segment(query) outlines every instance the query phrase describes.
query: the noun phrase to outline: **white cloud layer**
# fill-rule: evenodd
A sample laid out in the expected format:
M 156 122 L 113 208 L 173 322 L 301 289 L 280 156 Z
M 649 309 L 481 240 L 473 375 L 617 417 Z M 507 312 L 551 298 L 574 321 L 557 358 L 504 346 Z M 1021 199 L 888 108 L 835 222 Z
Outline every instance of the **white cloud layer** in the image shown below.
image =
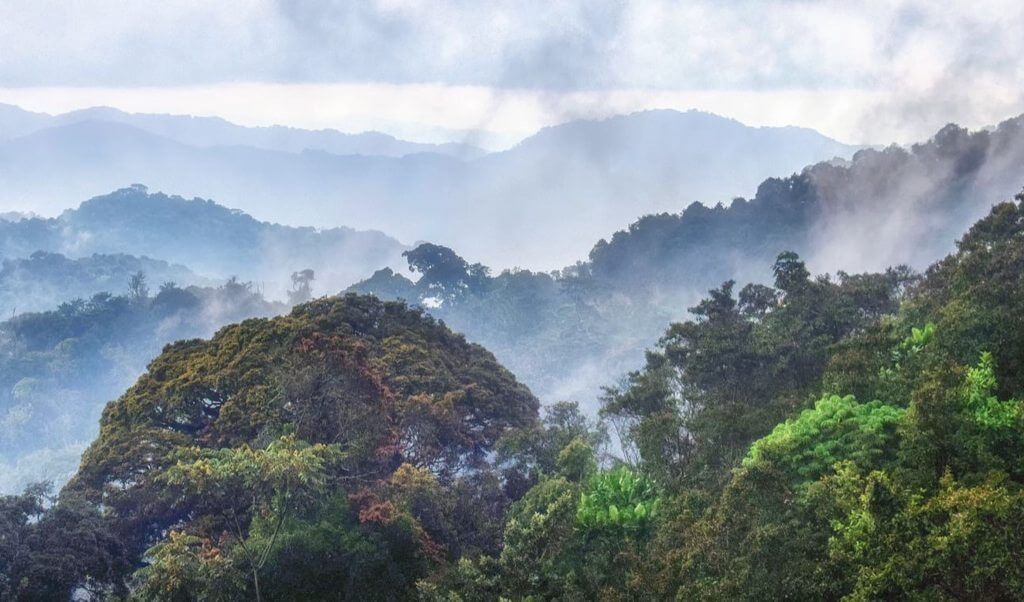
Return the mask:
M 450 131 L 486 127 L 512 137 L 566 117 L 653 106 L 708 109 L 752 123 L 808 125 L 849 141 L 880 143 L 918 139 L 951 120 L 979 127 L 1024 110 L 1024 4 L 1017 0 L 983 0 L 949 3 L 918 0 L 812 1 L 788 0 L 586 2 L 562 1 L 429 2 L 414 0 L 340 1 L 260 0 L 201 2 L 185 0 L 6 0 L 0 4 L 0 86 L 7 101 L 26 94 L 41 108 L 85 102 L 139 110 L 220 114 L 246 123 L 273 122 L 358 129 L 388 125 L 424 136 L 452 136 Z

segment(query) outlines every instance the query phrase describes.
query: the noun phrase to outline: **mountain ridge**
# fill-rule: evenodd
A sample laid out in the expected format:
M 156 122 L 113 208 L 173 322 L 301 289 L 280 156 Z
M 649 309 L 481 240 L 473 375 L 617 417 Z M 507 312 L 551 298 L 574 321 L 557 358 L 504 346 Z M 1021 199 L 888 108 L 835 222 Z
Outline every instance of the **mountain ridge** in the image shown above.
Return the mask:
M 291 272 L 312 268 L 323 286 L 342 286 L 372 272 L 381 262 L 392 265 L 400 261 L 400 253 L 408 247 L 379 231 L 364 231 L 343 227 L 327 228 L 295 227 L 261 221 L 244 212 L 204 199 L 150 192 L 145 186 L 137 184 L 107 194 L 91 198 L 53 218 L 32 218 L 15 221 L 0 221 L 0 257 L 26 257 L 38 251 L 65 254 L 73 258 L 95 254 L 124 253 L 155 258 L 183 265 L 207 276 L 225 278 L 233 276 L 270 285 L 268 291 L 282 297 Z
M 465 158 L 479 156 L 483 150 L 462 143 L 445 143 L 437 144 L 407 141 L 386 133 L 372 130 L 355 133 L 346 133 L 332 128 L 310 129 L 279 125 L 263 126 L 243 126 L 217 116 L 183 115 L 163 113 L 133 113 L 107 106 L 95 106 L 53 115 L 28 111 L 14 105 L 0 103 L 0 139 L 20 137 L 44 129 L 71 125 L 85 121 L 99 121 L 126 125 L 185 144 L 202 148 L 214 146 L 244 146 L 289 152 L 300 152 L 308 148 L 343 155 L 355 154 L 399 157 L 404 155 L 430 152 Z M 19 117 L 28 122 L 19 126 L 15 122 Z
M 810 132 L 788 128 L 754 128 L 714 115 L 666 110 L 631 114 L 605 120 L 578 120 L 544 130 L 509 150 L 470 160 L 434 153 L 418 153 L 401 156 L 337 155 L 320 149 L 290 152 L 245 146 L 189 146 L 122 124 L 99 121 L 80 122 L 0 142 L 0 173 L 11 208 L 53 214 L 72 204 L 135 181 L 187 196 L 206 196 L 241 209 L 263 221 L 297 225 L 311 222 L 385 231 L 401 240 L 429 240 L 453 246 L 494 266 L 554 269 L 583 257 L 593 242 L 641 215 L 673 209 L 689 201 L 715 202 L 748 193 L 767 177 L 796 171 L 816 161 L 851 155 L 855 149 Z

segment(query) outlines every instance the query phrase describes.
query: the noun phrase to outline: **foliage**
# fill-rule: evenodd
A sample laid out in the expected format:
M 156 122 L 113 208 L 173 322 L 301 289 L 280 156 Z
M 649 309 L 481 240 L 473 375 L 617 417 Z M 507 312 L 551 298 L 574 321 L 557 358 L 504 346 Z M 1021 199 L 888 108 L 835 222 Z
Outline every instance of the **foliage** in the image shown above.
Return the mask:
M 576 517 L 579 524 L 586 531 L 603 531 L 608 530 L 625 534 L 647 532 L 656 516 L 659 503 L 654 484 L 646 476 L 635 474 L 627 468 L 621 467 L 595 475 L 591 479 L 585 491 L 581 492 Z
M 317 300 L 279 318 L 250 320 L 223 329 L 210 340 L 183 341 L 167 347 L 140 380 L 104 411 L 101 433 L 53 510 L 38 491 L 2 500 L 0 552 L 7 592 L 55 585 L 59 595 L 83 585 L 99 593 L 123 594 L 127 567 L 141 564 L 130 593 L 142 599 L 341 599 L 508 600 L 1019 599 L 1024 591 L 1019 551 L 1024 542 L 1024 443 L 1021 305 L 1024 298 L 1024 212 L 1014 203 L 997 206 L 963 238 L 957 251 L 917 279 L 907 271 L 814 278 L 794 253 L 777 256 L 774 286 L 747 285 L 736 296 L 729 281 L 693 308 L 693 320 L 672 325 L 644 365 L 604 399 L 601 423 L 595 424 L 573 403 L 554 404 L 538 417 L 538 401 L 487 352 L 405 304 L 354 295 Z M 413 256 L 430 280 L 441 303 L 465 303 L 491 277 L 436 247 Z M 607 429 L 619 436 L 623 459 L 610 460 Z M 65 547 L 54 564 L 53 541 Z
M 153 285 L 171 279 L 183 284 L 201 284 L 183 265 L 198 273 L 222 279 L 235 275 L 244 281 L 268 282 L 273 298 L 282 298 L 288 287 L 288 275 L 301 268 L 315 269 L 317 278 L 334 290 L 366 277 L 375 267 L 400 263 L 403 244 L 379 232 L 337 228 L 294 227 L 260 221 L 241 211 L 201 198 L 190 199 L 148 191 L 144 185 L 134 185 L 89 199 L 53 218 L 34 218 L 13 222 L 0 220 L 0 258 L 25 258 L 38 251 L 56 254 L 75 250 L 77 266 L 62 267 L 69 273 L 92 272 L 101 277 L 106 269 L 117 269 L 117 277 L 101 287 L 75 291 L 60 300 L 78 296 L 87 297 L 101 291 L 120 290 L 132 270 L 145 270 Z M 139 257 L 160 258 L 177 265 L 168 266 L 162 262 L 139 260 L 137 267 L 118 255 L 125 253 Z M 45 268 L 44 263 L 59 263 L 56 257 L 32 264 L 32 268 Z M 108 256 L 102 261 L 88 261 L 94 253 Z
M 19 314 L 52 310 L 68 300 L 79 298 L 87 299 L 99 293 L 125 290 L 132 280 L 141 273 L 153 283 L 176 282 L 184 286 L 204 286 L 212 283 L 190 271 L 186 267 L 144 257 L 137 257 L 121 253 L 101 254 L 71 258 L 56 252 L 36 251 L 23 258 L 5 257 L 0 265 L 0 316 L 7 318 Z
M 995 474 L 976 486 L 963 485 L 946 475 L 933 495 L 923 496 L 901 486 L 885 473 L 875 472 L 854 480 L 846 516 L 835 524 L 835 534 L 830 547 L 830 556 L 856 567 L 848 600 L 865 600 L 912 598 L 942 600 L 982 599 L 995 600 L 1018 599 L 1024 591 L 1024 573 L 1019 561 L 1019 551 L 1024 543 L 1024 494 L 1018 486 Z
M 745 287 L 737 299 L 733 294 L 733 282 L 727 282 L 691 310 L 696 319 L 672 325 L 654 353 L 649 353 L 645 369 L 631 374 L 623 388 L 609 389 L 601 413 L 618 426 L 626 446 L 636 450 L 642 467 L 665 485 L 695 484 L 720 488 L 728 478 L 730 469 L 743 458 L 749 445 L 816 395 L 834 345 L 896 309 L 904 286 L 913 278 L 902 268 L 877 275 L 840 275 L 837 282 L 826 278 L 811 279 L 803 263 L 792 253 L 782 253 L 775 265 L 776 289 Z
M 294 436 L 282 436 L 264 449 L 254 449 L 246 445 L 240 447 L 209 450 L 197 447 L 187 448 L 176 451 L 177 462 L 163 473 L 162 478 L 169 486 L 180 488 L 185 494 L 201 497 L 204 503 L 210 503 L 220 507 L 229 507 L 239 502 L 239 498 L 276 498 L 273 503 L 278 514 L 291 496 L 313 495 L 325 489 L 328 464 L 341 461 L 338 447 L 321 444 L 310 445 L 296 440 Z
M 275 570 L 294 572 L 303 551 L 329 551 L 340 565 L 322 567 L 323 579 L 336 584 L 345 577 L 345 596 L 402 597 L 428 565 L 466 554 L 498 551 L 503 512 L 509 503 L 488 459 L 504 434 L 534 426 L 538 403 L 490 354 L 406 305 L 351 295 L 298 306 L 289 316 L 250 320 L 222 329 L 210 341 L 183 341 L 167 347 L 138 382 L 104 411 L 100 436 L 85 454 L 80 471 L 64 491 L 102 504 L 125 539 L 132 562 L 151 557 L 157 560 L 138 574 L 140 591 L 173 591 L 189 597 L 220 588 L 240 597 L 288 597 L 274 583 L 302 583 Z M 409 570 L 373 585 L 369 582 L 400 568 Z M 170 530 L 181 532 L 173 540 L 164 539 Z
M 983 352 L 978 365 L 968 369 L 966 386 L 967 390 L 966 400 L 968 410 L 972 412 L 977 423 L 985 428 L 996 429 L 1005 429 L 1018 426 L 1021 416 L 1022 407 L 1020 402 L 1015 400 L 1001 401 L 994 395 L 996 388 L 996 381 L 992 355 L 988 352 Z
M 905 339 L 901 345 L 901 350 L 907 353 L 918 353 L 934 338 L 936 327 L 934 323 L 928 322 L 923 328 L 912 327 L 910 335 Z
M 602 425 L 592 423 L 575 402 L 559 402 L 543 407 L 541 421 L 537 424 L 507 433 L 497 444 L 497 460 L 502 469 L 506 488 L 513 492 L 512 498 L 518 498 L 529 488 L 545 476 L 562 475 L 577 483 L 597 470 L 596 461 L 606 444 L 607 435 Z
M 761 463 L 772 463 L 786 474 L 797 476 L 804 483 L 813 482 L 840 461 L 848 461 L 860 466 L 877 466 L 880 460 L 893 455 L 896 430 L 904 414 L 905 410 L 877 401 L 861 404 L 852 397 L 827 396 L 817 401 L 812 409 L 805 410 L 797 417 L 776 426 L 770 434 L 752 444 L 741 466 L 751 467 Z
M 78 587 L 96 596 L 111 594 L 123 595 L 124 591 L 120 584 L 130 568 L 124 557 L 121 541 L 108 523 L 95 508 L 76 499 L 65 499 L 55 504 L 45 483 L 28 486 L 23 494 L 0 497 L 0 600 L 67 600 Z
M 19 489 L 32 479 L 47 477 L 63 483 L 73 472 L 82 449 L 94 435 L 104 404 L 128 387 L 145 369 L 145 363 L 171 341 L 209 335 L 220 325 L 253 316 L 265 316 L 284 311 L 286 306 L 266 301 L 250 284 L 232 280 L 217 288 L 183 287 L 165 282 L 156 294 L 136 297 L 98 294 L 87 300 L 71 300 L 52 311 L 22 314 L 0 324 L 0 491 Z M 116 285 L 128 286 L 127 278 Z
M 138 600 L 183 600 L 199 599 L 227 602 L 247 593 L 246 571 L 209 540 L 180 531 L 171 531 L 166 539 L 147 552 L 151 563 L 136 574 L 139 584 L 133 595 Z

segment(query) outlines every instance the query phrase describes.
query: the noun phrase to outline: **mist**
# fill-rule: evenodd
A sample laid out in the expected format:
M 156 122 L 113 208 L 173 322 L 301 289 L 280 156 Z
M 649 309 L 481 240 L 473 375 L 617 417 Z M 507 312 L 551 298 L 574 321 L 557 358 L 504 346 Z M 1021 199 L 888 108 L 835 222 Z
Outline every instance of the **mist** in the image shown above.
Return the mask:
M 956 240 L 995 204 L 1011 199 L 1024 188 L 1024 117 L 1017 117 L 989 130 L 972 132 L 951 124 L 926 141 L 908 148 L 864 149 L 850 159 L 811 164 L 794 175 L 765 179 L 753 197 L 711 207 L 695 202 L 681 212 L 647 215 L 591 247 L 587 259 L 550 274 L 524 270 L 492 271 L 461 258 L 454 250 L 420 247 L 408 260 L 419 279 L 414 282 L 388 269 L 348 289 L 414 302 L 489 349 L 546 403 L 574 399 L 596 415 L 604 387 L 614 385 L 643 364 L 645 350 L 655 347 L 670 322 L 691 319 L 687 310 L 726 280 L 736 280 L 738 290 L 748 283 L 771 284 L 774 259 L 783 251 L 797 251 L 815 273 L 849 274 L 876 272 L 903 265 L 919 272 L 955 249 Z
M 233 320 L 283 313 L 291 303 L 350 290 L 409 301 L 490 350 L 546 403 L 573 398 L 595 415 L 603 390 L 639 367 L 671 322 L 690 318 L 688 309 L 725 280 L 771 283 L 771 266 L 780 251 L 796 250 L 815 273 L 877 272 L 901 263 L 919 270 L 953 250 L 957 237 L 996 202 L 1008 199 L 1024 186 L 1023 118 L 996 122 L 1023 109 L 1017 4 L 937 9 L 908 1 L 861 7 L 793 2 L 741 8 L 708 2 L 623 4 L 596 10 L 578 3 L 485 9 L 469 5 L 260 3 L 203 7 L 174 2 L 118 8 L 147 18 L 111 20 L 79 5 L 57 20 L 14 3 L 0 7 L 0 85 L 8 96 L 60 108 L 74 95 L 77 110 L 52 114 L 0 105 L 0 360 L 0 488 L 12 491 L 34 478 L 65 479 L 95 430 L 101 407 L 131 384 L 166 343 L 208 335 Z M 136 113 L 84 104 L 92 89 L 150 102 Z M 272 86 L 296 86 L 309 96 L 334 85 L 344 92 L 303 102 L 259 97 Z M 128 281 L 141 272 L 149 283 L 146 295 L 127 291 Z M 383 124 L 414 133 L 409 140 L 358 124 Z M 292 275 L 311 269 L 311 289 L 298 289 Z M 485 150 L 495 138 L 520 141 L 498 152 Z M 868 147 L 863 144 L 922 138 L 914 145 Z M 686 102 L 745 120 L 678 108 Z M 429 260 L 415 254 L 426 241 L 437 251 Z M 38 49 L 41 29 L 53 43 Z
M 64 255 L 76 261 L 50 261 L 76 267 L 81 283 L 67 282 L 64 300 L 103 291 L 120 290 L 126 266 L 111 274 L 101 274 L 100 263 L 106 271 L 114 270 L 118 253 L 147 259 L 122 258 L 120 262 L 148 273 L 155 286 L 169 280 L 182 284 L 207 284 L 233 277 L 252 282 L 271 299 L 286 300 L 292 272 L 313 268 L 320 291 L 337 290 L 365 277 L 383 265 L 402 264 L 400 253 L 408 247 L 381 232 L 336 228 L 290 227 L 258 221 L 246 214 L 203 199 L 191 199 L 148 192 L 145 186 L 136 185 L 89 199 L 51 219 L 37 218 L 0 222 L 0 257 L 23 258 L 38 252 Z M 47 256 L 35 258 L 31 276 L 22 276 L 43 286 L 41 271 Z M 45 308 L 30 290 L 24 308 Z M 26 261 L 11 263 L 7 273 Z
M 81 453 L 97 434 L 100 414 L 107 402 L 120 396 L 146 369 L 148 364 L 167 344 L 211 336 L 219 327 L 248 318 L 276 316 L 289 310 L 286 304 L 267 301 L 252 284 L 233 280 L 218 286 L 165 286 L 129 291 L 124 285 L 88 298 L 65 302 L 51 311 L 23 313 L 0 323 L 0 493 L 16 493 L 30 483 L 48 480 L 60 486 L 74 473 Z
M 607 236 L 645 213 L 677 210 L 693 201 L 716 202 L 749 193 L 766 177 L 790 173 L 818 161 L 850 156 L 858 149 L 803 128 L 757 128 L 711 114 L 662 110 L 623 115 L 601 120 L 578 120 L 541 130 L 509 150 L 476 156 L 466 149 L 457 153 L 410 151 L 402 156 L 340 154 L 313 132 L 293 131 L 273 149 L 250 145 L 265 138 L 265 132 L 225 125 L 217 122 L 113 113 L 113 120 L 60 118 L 57 124 L 0 141 L 0 170 L 10 207 L 53 215 L 86 199 L 137 182 L 170 194 L 199 197 L 247 212 L 258 220 L 300 227 L 343 228 L 378 231 L 408 243 L 425 240 L 452 246 L 473 259 L 500 268 L 556 269 L 584 257 L 596 239 Z M 194 145 L 199 140 L 223 142 L 209 146 Z M 203 270 L 204 266 L 185 260 L 192 269 Z M 185 125 L 169 128 L 161 124 L 181 122 Z M 155 254 L 164 259 L 178 261 L 176 256 Z M 310 146 L 292 153 L 295 144 Z
M 221 151 L 330 166 L 351 162 L 345 176 L 351 204 L 339 209 L 315 195 L 316 209 L 303 208 L 303 197 L 283 194 L 272 209 L 305 226 L 273 224 L 210 200 L 167 195 L 136 185 L 84 199 L 50 219 L 16 213 L 0 222 L 4 312 L 20 314 L 2 325 L 4 395 L 0 403 L 4 489 L 11 492 L 38 478 L 65 480 L 95 430 L 101 407 L 128 387 L 166 343 L 208 335 L 234 320 L 286 312 L 285 299 L 296 300 L 291 274 L 309 268 L 315 275 L 306 298 L 346 290 L 408 300 L 488 349 L 545 403 L 574 399 L 594 416 L 603 392 L 639 367 L 671 322 L 690 318 L 687 309 L 724 281 L 771 283 L 771 266 L 780 251 L 797 250 L 816 273 L 878 271 L 899 263 L 920 269 L 954 249 L 955 239 L 993 204 L 1009 198 L 1023 187 L 1024 141 L 1020 117 L 976 133 L 951 125 L 911 148 L 855 149 L 803 129 L 763 130 L 700 113 L 653 112 L 600 121 L 580 121 L 543 131 L 509 151 L 469 159 L 436 152 L 374 157 L 169 143 L 210 158 Z M 384 232 L 325 226 L 334 210 L 358 223 L 360 212 L 390 226 Z M 127 278 L 142 271 L 154 297 L 144 300 L 99 294 L 127 295 Z M 108 123 L 84 121 L 55 129 L 86 127 L 81 143 L 108 141 Z M 210 187 L 232 171 L 227 160 L 215 167 L 192 165 Z M 418 258 L 417 233 L 457 241 Z M 537 256 L 542 269 L 507 269 L 508 263 Z M 248 174 L 276 178 L 280 173 L 241 163 Z M 103 162 L 91 160 L 89 169 L 72 161 L 61 168 L 84 173 Z M 163 159 L 149 167 L 173 172 L 175 163 Z M 756 190 L 749 200 L 723 191 L 738 189 Z M 32 156 L 49 161 L 57 154 L 45 148 Z M 305 179 L 331 181 L 330 170 Z M 492 268 L 478 262 L 481 256 L 499 260 Z M 147 137 L 137 158 L 151 151 Z

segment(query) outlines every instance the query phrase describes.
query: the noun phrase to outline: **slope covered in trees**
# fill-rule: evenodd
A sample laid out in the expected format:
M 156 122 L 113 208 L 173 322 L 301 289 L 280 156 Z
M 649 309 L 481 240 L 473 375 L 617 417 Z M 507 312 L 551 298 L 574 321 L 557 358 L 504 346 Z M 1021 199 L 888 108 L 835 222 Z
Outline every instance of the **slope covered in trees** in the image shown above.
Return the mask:
M 508 502 L 489 460 L 496 443 L 509 430 L 535 424 L 539 402 L 486 352 L 429 318 L 398 303 L 383 303 L 371 297 L 348 296 L 301 305 L 289 315 L 268 320 L 251 320 L 222 329 L 210 341 L 184 341 L 168 347 L 136 384 L 104 411 L 100 436 L 84 456 L 81 469 L 63 494 L 102 503 L 126 553 L 138 562 L 146 548 L 151 563 L 142 574 L 142 594 L 159 599 L 197 596 L 202 599 L 285 598 L 332 595 L 352 599 L 392 597 L 407 592 L 428 567 L 445 559 L 497 549 L 501 512 Z
M 1024 590 L 1019 551 L 1024 520 L 1024 385 L 1019 366 L 1023 352 L 1024 197 L 998 205 L 959 241 L 957 251 L 919 277 L 902 268 L 876 274 L 813 277 L 797 254 L 781 253 L 772 266 L 774 285 L 719 286 L 692 310 L 692 319 L 672 325 L 641 369 L 603 396 L 600 425 L 590 422 L 572 403 L 554 404 L 537 417 L 537 400 L 485 351 L 405 305 L 358 296 L 319 300 L 273 320 L 250 320 L 223 330 L 209 341 L 186 341 L 167 348 L 138 382 L 104 412 L 102 431 L 57 505 L 42 510 L 39 489 L 3 499 L 0 562 L 7 562 L 7 591 L 27 599 L 54 586 L 118 592 L 127 585 L 138 599 L 423 599 L 427 600 L 820 599 L 1017 599 Z M 63 549 L 58 562 L 45 560 L 40 541 L 57 541 L 71 532 L 88 543 Z
M 1020 165 L 1024 164 L 1024 117 L 1016 117 L 992 129 L 972 132 L 951 123 L 931 139 L 906 149 L 894 146 L 882 150 L 868 149 L 858 151 L 849 162 L 826 162 L 813 165 L 790 177 L 765 179 L 754 197 L 711 208 L 695 203 L 680 214 L 649 215 L 591 249 L 589 260 L 596 278 L 625 288 L 664 293 L 698 284 L 705 274 L 722 278 L 764 274 L 759 270 L 784 248 L 805 255 L 813 269 L 880 270 L 899 263 L 923 268 L 952 250 L 955 238 L 971 224 L 986 214 L 993 202 L 1010 198 L 1024 186 Z
M 0 265 L 0 316 L 9 317 L 17 313 L 33 312 L 53 309 L 65 301 L 77 298 L 89 298 L 98 293 L 108 291 L 120 291 L 126 289 L 132 276 L 142 271 L 152 283 L 174 282 L 181 286 L 204 285 L 212 284 L 209 280 L 193 273 L 186 267 L 157 260 L 124 254 L 108 255 L 95 254 L 75 259 L 56 253 L 37 251 L 27 257 L 3 259 Z
M 246 214 L 203 199 L 186 199 L 148 191 L 143 185 L 134 186 L 90 199 L 52 219 L 35 218 L 0 222 L 0 257 L 25 258 L 40 250 L 79 258 L 98 253 L 124 253 L 155 258 L 184 265 L 203 275 L 225 279 L 233 276 L 263 284 L 269 295 L 282 296 L 288 273 L 307 268 L 315 270 L 320 281 L 334 288 L 343 287 L 371 273 L 376 267 L 398 263 L 404 245 L 379 232 L 337 228 L 319 230 L 311 227 L 296 228 L 259 221 Z
M 634 373 L 624 387 L 609 390 L 601 413 L 620 437 L 632 477 L 603 472 L 579 485 L 553 474 L 543 479 L 510 511 L 502 554 L 461 564 L 420 589 L 439 601 L 455 593 L 474 599 L 512 598 L 559 599 L 1018 599 L 1024 592 L 1024 577 L 1018 560 L 1024 514 L 1024 475 L 1019 468 L 1024 446 L 1024 398 L 1019 368 L 1021 353 L 1020 303 L 1024 257 L 1024 213 L 1019 202 L 999 205 L 961 239 L 956 253 L 935 265 L 916 283 L 899 272 L 838 282 L 811 278 L 795 255 L 783 255 L 775 265 L 775 287 L 746 287 L 736 298 L 728 282 L 694 309 L 694 320 L 673 325 L 641 371 Z M 590 500 L 608 495 L 603 528 L 595 530 Z M 654 529 L 643 527 L 648 508 L 654 508 Z M 655 484 L 643 503 L 645 489 L 644 478 Z
M 135 276 L 128 294 L 117 296 L 102 292 L 87 299 L 74 299 L 46 312 L 21 314 L 0 324 L 0 491 L 18 491 L 28 482 L 45 479 L 64 482 L 74 470 L 82 450 L 96 434 L 97 422 L 104 404 L 125 389 L 144 369 L 146 364 L 167 342 L 210 335 L 217 327 L 249 317 L 273 315 L 287 310 L 285 305 L 266 301 L 250 284 L 232 280 L 219 287 L 181 287 L 169 283 L 151 288 L 143 277 Z
M 545 402 L 569 399 L 587 401 L 593 411 L 600 385 L 635 366 L 642 358 L 643 349 L 652 342 L 673 314 L 666 309 L 600 284 L 590 274 L 587 266 L 578 266 L 553 274 L 516 270 L 493 275 L 485 266 L 470 264 L 449 248 L 426 243 L 405 254 L 411 271 L 419 275 L 415 282 L 385 267 L 370 278 L 350 287 L 349 291 L 373 294 L 386 299 L 403 299 L 416 304 L 490 350 Z
M 1015 118 L 990 131 L 972 132 L 950 125 L 927 142 L 907 149 L 861 150 L 848 162 L 819 163 L 787 178 L 770 178 L 761 184 L 754 198 L 711 207 L 695 202 L 678 214 L 648 215 L 593 247 L 587 260 L 549 274 L 514 269 L 495 275 L 482 265 L 472 265 L 448 249 L 428 245 L 406 254 L 410 269 L 421 276 L 415 283 L 387 268 L 350 289 L 420 304 L 473 340 L 488 347 L 544 400 L 572 398 L 591 403 L 596 400 L 599 385 L 640 366 L 645 348 L 654 344 L 667 320 L 685 318 L 685 307 L 698 300 L 702 292 L 729 278 L 743 284 L 771 276 L 767 269 L 780 252 L 791 249 L 804 257 L 812 271 L 878 271 L 903 263 L 919 270 L 951 251 L 957 236 L 999 200 L 1010 198 L 1024 186 L 1024 118 Z

